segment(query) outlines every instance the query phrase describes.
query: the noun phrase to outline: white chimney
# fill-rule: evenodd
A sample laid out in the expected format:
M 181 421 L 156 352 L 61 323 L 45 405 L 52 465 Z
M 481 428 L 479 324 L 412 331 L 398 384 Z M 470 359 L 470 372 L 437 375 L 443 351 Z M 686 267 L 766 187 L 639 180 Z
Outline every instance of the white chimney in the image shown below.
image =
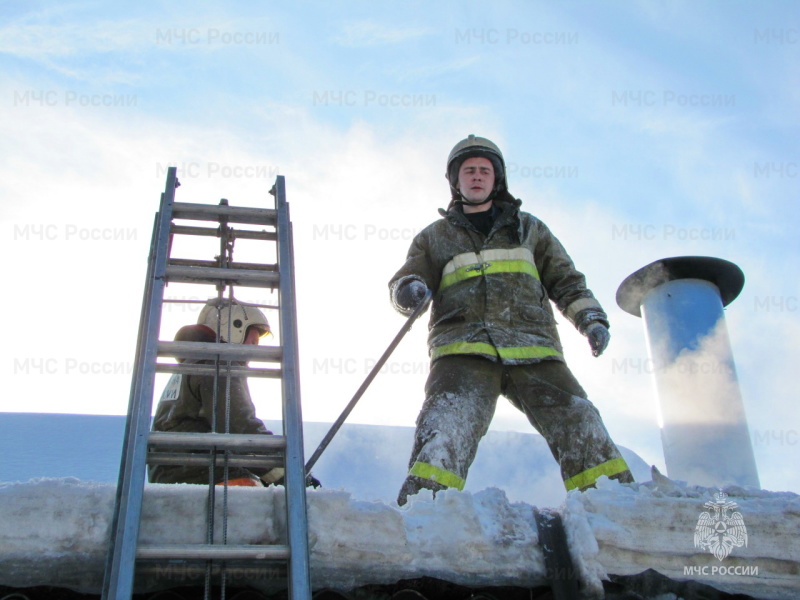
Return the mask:
M 744 274 L 736 264 L 717 258 L 688 256 L 662 259 L 645 266 L 626 278 L 617 290 L 617 303 L 626 312 L 643 318 L 648 348 L 659 398 L 661 434 L 668 477 L 707 487 L 730 484 L 760 487 L 758 475 L 723 310 L 743 290 Z

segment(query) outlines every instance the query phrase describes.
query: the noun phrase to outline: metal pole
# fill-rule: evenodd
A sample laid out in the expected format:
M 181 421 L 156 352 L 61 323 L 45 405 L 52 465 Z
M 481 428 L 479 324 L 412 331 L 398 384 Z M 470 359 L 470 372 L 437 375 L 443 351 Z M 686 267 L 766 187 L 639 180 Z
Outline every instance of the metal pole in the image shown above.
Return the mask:
M 432 298 L 432 293 L 429 289 L 422 301 L 408 318 L 394 339 L 374 366 L 349 403 L 323 439 L 307 463 L 305 468 L 306 474 L 310 471 L 354 408 L 355 406 L 394 350 L 419 316 L 424 312 Z

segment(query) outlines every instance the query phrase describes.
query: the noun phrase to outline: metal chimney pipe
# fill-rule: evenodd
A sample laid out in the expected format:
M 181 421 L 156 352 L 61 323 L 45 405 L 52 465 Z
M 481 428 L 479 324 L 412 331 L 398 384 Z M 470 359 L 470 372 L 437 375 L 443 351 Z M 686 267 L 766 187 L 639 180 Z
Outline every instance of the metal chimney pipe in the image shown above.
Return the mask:
M 744 274 L 736 264 L 718 258 L 688 256 L 660 259 L 627 276 L 618 289 L 616 297 L 619 307 L 632 315 L 642 317 L 659 400 L 662 443 L 668 477 L 707 487 L 729 484 L 760 487 L 758 475 L 724 315 L 723 309 L 738 296 L 744 286 Z

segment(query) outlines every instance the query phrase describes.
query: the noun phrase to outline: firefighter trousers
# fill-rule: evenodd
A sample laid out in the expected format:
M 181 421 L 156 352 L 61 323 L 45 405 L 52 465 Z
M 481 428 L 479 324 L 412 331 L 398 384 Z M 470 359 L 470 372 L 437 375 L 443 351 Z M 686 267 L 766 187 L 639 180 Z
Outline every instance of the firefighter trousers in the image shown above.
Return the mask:
M 590 488 L 601 474 L 627 483 L 634 481 L 628 467 L 608 433 L 597 410 L 564 362 L 552 360 L 522 365 L 506 365 L 476 356 L 456 355 L 439 358 L 432 363 L 425 390 L 426 398 L 418 418 L 408 475 L 398 496 L 398 504 L 405 504 L 408 496 L 424 488 L 436 491 L 447 488 L 463 489 L 469 468 L 475 457 L 480 440 L 486 433 L 494 413 L 498 397 L 503 395 L 525 414 L 530 423 L 545 439 L 560 468 L 567 490 Z

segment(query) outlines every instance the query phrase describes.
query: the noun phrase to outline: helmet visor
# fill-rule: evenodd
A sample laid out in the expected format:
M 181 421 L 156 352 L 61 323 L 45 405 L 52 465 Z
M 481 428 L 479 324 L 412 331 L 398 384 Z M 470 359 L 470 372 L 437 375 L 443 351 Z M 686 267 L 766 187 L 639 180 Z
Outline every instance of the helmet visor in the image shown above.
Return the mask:
M 267 326 L 261 325 L 253 325 L 248 328 L 248 332 L 251 330 L 257 330 L 259 338 L 263 338 L 267 336 L 271 336 L 272 334 L 271 330 Z

